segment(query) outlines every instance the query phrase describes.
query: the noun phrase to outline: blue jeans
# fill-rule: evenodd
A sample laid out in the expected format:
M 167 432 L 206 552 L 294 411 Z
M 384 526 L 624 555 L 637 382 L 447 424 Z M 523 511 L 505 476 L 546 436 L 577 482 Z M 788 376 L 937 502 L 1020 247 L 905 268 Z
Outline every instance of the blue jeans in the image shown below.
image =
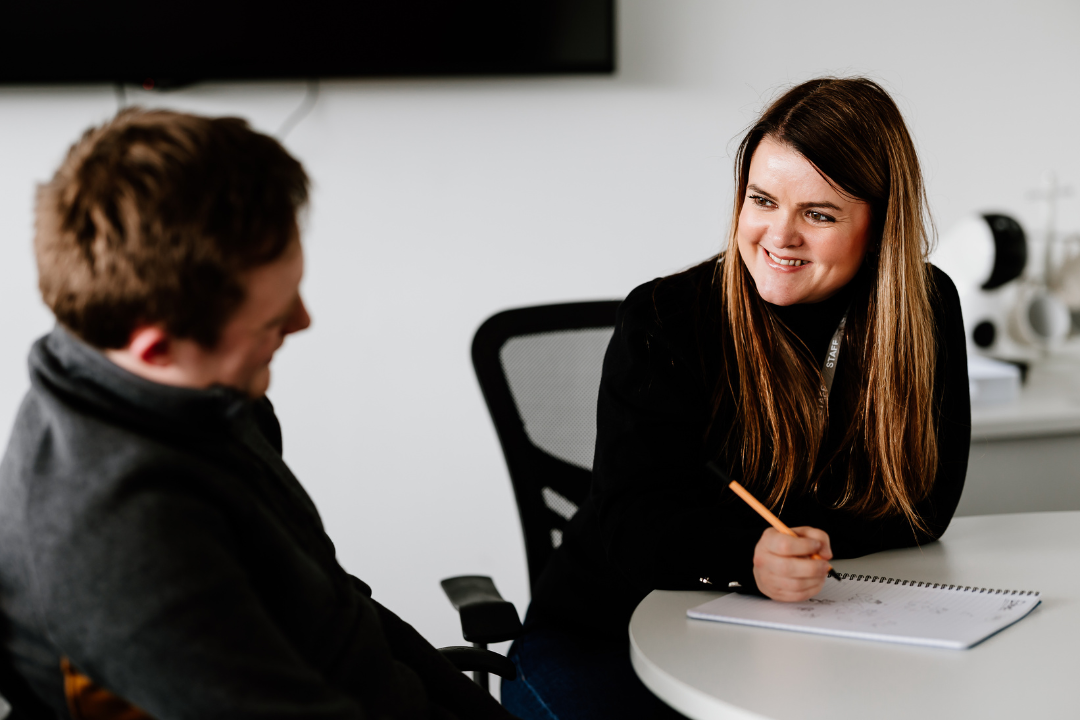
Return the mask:
M 501 686 L 502 703 L 509 711 L 525 720 L 684 720 L 684 716 L 664 704 L 643 685 L 634 672 L 630 662 L 628 641 L 619 642 L 593 637 L 581 637 L 550 627 L 534 628 L 514 643 L 509 655 L 517 667 L 518 677 L 513 681 L 503 680 Z

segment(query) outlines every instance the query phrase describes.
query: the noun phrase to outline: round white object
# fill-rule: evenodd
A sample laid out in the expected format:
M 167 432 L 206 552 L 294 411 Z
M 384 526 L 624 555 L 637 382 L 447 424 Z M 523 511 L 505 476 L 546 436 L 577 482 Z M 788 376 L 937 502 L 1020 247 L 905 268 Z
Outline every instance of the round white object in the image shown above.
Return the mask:
M 980 287 L 988 281 L 994 268 L 996 248 L 992 231 L 985 219 L 980 216 L 971 216 L 962 220 L 939 239 L 938 247 L 930 260 L 950 277 L 961 293 Z

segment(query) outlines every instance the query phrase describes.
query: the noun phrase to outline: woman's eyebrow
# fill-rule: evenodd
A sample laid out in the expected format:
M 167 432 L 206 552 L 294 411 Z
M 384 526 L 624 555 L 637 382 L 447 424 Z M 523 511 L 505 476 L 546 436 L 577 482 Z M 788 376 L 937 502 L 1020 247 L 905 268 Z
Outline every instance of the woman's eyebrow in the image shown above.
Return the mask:
M 796 205 L 797 209 L 807 209 L 813 207 L 817 207 L 830 209 L 838 211 L 843 209 L 831 202 L 827 201 L 814 201 L 812 202 L 803 202 Z
M 829 209 L 840 211 L 843 209 L 831 201 L 822 201 L 803 202 L 796 205 L 796 209 L 805 209 L 813 207 Z M 747 190 L 761 195 L 775 202 L 776 200 L 775 196 L 770 193 L 759 186 L 752 183 L 747 185 Z
M 770 193 L 759 186 L 752 183 L 747 185 L 747 190 L 757 193 L 764 196 L 769 199 L 775 201 L 775 197 Z

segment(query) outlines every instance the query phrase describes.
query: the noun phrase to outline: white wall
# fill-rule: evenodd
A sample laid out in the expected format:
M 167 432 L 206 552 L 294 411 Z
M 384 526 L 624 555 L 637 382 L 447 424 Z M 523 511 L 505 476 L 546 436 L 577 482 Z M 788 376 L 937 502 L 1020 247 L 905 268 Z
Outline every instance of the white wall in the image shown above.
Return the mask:
M 489 573 L 523 613 L 528 599 L 523 549 L 506 471 L 468 359 L 472 332 L 488 315 L 507 307 L 554 301 L 622 296 L 640 282 L 694 263 L 718 249 L 725 233 L 731 199 L 731 150 L 757 111 L 782 86 L 821 74 L 869 74 L 891 90 L 906 114 L 921 150 L 932 204 L 941 230 L 974 210 L 999 209 L 1015 215 L 1032 232 L 1040 226 L 1042 207 L 1027 196 L 1049 169 L 1074 187 L 1080 182 L 1080 104 L 1076 74 L 1080 64 L 1080 6 L 1069 0 L 874 3 L 849 1 L 742 3 L 707 0 L 622 0 L 619 10 L 620 71 L 615 77 L 326 82 L 314 111 L 288 138 L 287 145 L 305 164 L 316 184 L 307 230 L 308 273 L 304 288 L 315 322 L 311 331 L 291 339 L 277 357 L 272 393 L 285 429 L 285 456 L 314 497 L 346 568 L 373 584 L 377 596 L 438 645 L 461 643 L 455 617 L 438 586 L 438 579 L 460 573 Z M 33 338 L 49 329 L 51 319 L 37 297 L 30 245 L 33 183 L 45 179 L 81 130 L 108 117 L 117 105 L 111 87 L 0 89 L 0 378 L 0 422 L 7 426 L 26 387 L 24 357 Z M 303 95 L 301 84 L 221 84 L 168 93 L 128 93 L 137 103 L 245 116 L 259 129 L 274 132 Z M 1080 201 L 1061 205 L 1061 230 L 1080 230 Z

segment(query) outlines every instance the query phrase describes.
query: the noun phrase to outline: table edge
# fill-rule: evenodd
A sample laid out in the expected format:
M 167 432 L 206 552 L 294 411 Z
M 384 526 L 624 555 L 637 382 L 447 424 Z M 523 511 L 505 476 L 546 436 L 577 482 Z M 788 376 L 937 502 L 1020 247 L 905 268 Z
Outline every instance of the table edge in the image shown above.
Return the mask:
M 664 703 L 690 718 L 706 715 L 717 720 L 772 720 L 766 717 L 723 701 L 675 678 L 648 659 L 638 646 L 630 628 L 629 632 L 631 664 L 635 673 L 645 686 Z M 676 698 L 677 702 L 672 702 L 671 697 Z
M 691 718 L 708 718 L 712 720 L 774 720 L 769 717 L 734 704 L 698 689 L 664 670 L 648 658 L 638 645 L 633 632 L 633 620 L 628 627 L 631 665 L 635 673 L 645 686 L 664 703 Z M 1053 515 L 1080 517 L 1080 510 L 1052 510 L 1048 511 L 1028 511 L 1012 513 L 971 515 L 953 519 L 954 523 L 958 521 L 962 524 L 977 523 L 983 520 L 1011 517 L 1017 518 Z M 635 616 L 642 605 L 654 593 L 667 591 L 654 590 L 646 596 L 634 611 Z

